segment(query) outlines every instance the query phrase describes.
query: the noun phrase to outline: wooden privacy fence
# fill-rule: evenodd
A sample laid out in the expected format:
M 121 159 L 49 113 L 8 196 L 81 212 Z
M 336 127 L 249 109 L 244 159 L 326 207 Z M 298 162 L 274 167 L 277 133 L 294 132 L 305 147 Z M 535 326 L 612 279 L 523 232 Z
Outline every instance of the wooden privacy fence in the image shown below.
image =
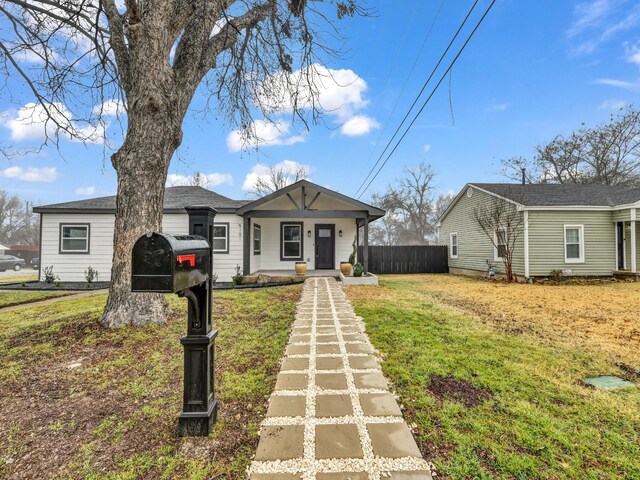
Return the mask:
M 394 274 L 417 273 L 448 273 L 448 250 L 447 246 L 439 245 L 431 245 L 427 246 L 369 246 L 368 270 L 375 274 Z M 363 260 L 364 247 L 360 246 L 358 250 L 358 258 L 361 262 Z

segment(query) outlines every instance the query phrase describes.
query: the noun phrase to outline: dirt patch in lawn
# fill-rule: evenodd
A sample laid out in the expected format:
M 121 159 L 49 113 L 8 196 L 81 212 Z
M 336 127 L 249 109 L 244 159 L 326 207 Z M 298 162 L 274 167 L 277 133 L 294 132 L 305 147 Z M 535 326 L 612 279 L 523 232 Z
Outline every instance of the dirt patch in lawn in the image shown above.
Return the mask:
M 436 375 L 431 375 L 429 384 L 427 388 L 436 398 L 442 401 L 446 399 L 458 401 L 468 408 L 475 407 L 484 401 L 492 398 L 491 392 L 486 389 L 476 386 L 465 380 L 457 379 L 450 376 L 444 377 Z

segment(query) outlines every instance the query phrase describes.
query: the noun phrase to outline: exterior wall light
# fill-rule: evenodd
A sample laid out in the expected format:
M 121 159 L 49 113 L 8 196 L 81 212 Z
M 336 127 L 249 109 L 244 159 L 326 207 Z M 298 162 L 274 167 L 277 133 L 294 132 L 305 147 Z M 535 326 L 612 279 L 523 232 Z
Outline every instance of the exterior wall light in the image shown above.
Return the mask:
M 343 235 L 343 234 L 342 230 L 339 230 L 339 237 L 342 237 Z
M 307 234 L 310 239 L 311 236 L 311 229 L 310 231 L 309 229 Z

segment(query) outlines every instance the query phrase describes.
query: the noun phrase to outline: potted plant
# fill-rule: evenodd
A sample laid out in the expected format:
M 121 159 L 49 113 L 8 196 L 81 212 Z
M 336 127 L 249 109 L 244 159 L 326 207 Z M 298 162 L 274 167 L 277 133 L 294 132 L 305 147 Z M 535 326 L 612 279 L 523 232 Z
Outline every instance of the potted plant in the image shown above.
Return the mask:
M 355 236 L 352 245 L 352 251 L 347 262 L 340 262 L 340 268 L 341 272 L 345 277 L 351 274 L 354 263 L 355 264 L 357 252 L 357 247 L 356 243 L 357 239 L 357 236 Z
M 295 269 L 296 275 L 303 275 L 306 273 L 307 269 L 307 265 L 306 261 L 298 261 L 300 262 L 295 262 Z

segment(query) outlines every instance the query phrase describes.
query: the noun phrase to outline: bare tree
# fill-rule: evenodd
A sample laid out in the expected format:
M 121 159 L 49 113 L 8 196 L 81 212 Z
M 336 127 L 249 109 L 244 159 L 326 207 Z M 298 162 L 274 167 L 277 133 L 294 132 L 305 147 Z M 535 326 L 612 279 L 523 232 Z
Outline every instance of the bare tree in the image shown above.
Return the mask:
M 330 47 L 340 35 L 323 1 L 287 0 L 123 0 L 0 0 L 0 18 L 4 27 L 0 32 L 0 71 L 21 81 L 35 99 L 28 113 L 35 122 L 44 122 L 47 138 L 54 141 L 67 136 L 97 142 L 103 135 L 110 113 L 126 111 L 126 132 L 122 146 L 110 157 L 118 178 L 111 285 L 107 304 L 100 323 L 108 327 L 163 321 L 169 311 L 163 295 L 130 293 L 130 250 L 134 241 L 146 231 L 161 229 L 164 189 L 170 160 L 182 141 L 182 123 L 198 87 L 203 85 L 215 107 L 248 136 L 253 135 L 252 121 L 258 112 L 269 118 L 275 113 L 286 111 L 304 122 L 321 114 L 317 101 L 319 78 L 318 58 L 339 53 Z M 354 0 L 335 1 L 337 19 L 364 13 Z M 2 91 L 7 100 L 14 98 L 5 83 Z
M 437 198 L 434 205 L 434 216 L 437 221 L 444 213 L 451 204 L 455 198 L 455 194 L 451 193 L 440 193 Z
M 538 145 L 533 158 L 513 157 L 502 161 L 504 175 L 520 181 L 522 169 L 525 169 L 527 181 L 533 183 L 557 183 L 617 185 L 625 187 L 640 186 L 640 111 L 630 106 L 621 110 L 617 116 L 612 115 L 609 122 L 592 128 L 582 127 L 567 136 L 559 135 L 546 144 Z
M 4 190 L 0 190 L 0 242 L 6 245 L 17 244 L 37 245 L 39 240 L 39 224 L 37 216 L 32 210 L 33 206 L 32 202 L 24 201 L 16 195 L 11 195 Z
M 490 240 L 494 248 L 497 252 L 497 256 L 502 259 L 504 265 L 506 278 L 510 282 L 518 279 L 513 272 L 513 256 L 519 239 L 522 234 L 524 217 L 522 212 L 518 210 L 517 206 L 513 203 L 501 198 L 492 198 L 492 199 L 475 207 L 473 213 L 473 217 L 474 221 L 480 229 Z
M 374 193 L 371 200 L 372 204 L 384 210 L 386 214 L 374 223 L 370 224 L 369 231 L 369 241 L 371 245 L 400 245 L 404 242 L 401 240 L 405 237 L 406 227 L 402 213 L 393 205 L 387 202 L 384 194 Z
M 372 229 L 386 228 L 387 232 L 386 237 L 391 244 L 426 244 L 435 232 L 433 192 L 432 182 L 435 175 L 429 164 L 422 163 L 416 167 L 404 169 L 405 176 L 396 180 L 396 184 L 388 186 L 384 193 L 372 197 L 375 205 L 387 211 L 387 217 L 386 221 Z M 375 237 L 381 234 L 374 232 Z
M 307 179 L 309 175 L 309 170 L 307 166 L 298 164 L 294 162 L 289 162 L 267 167 L 267 172 L 257 177 L 255 182 L 251 187 L 250 195 L 258 198 L 269 194 L 303 179 Z

